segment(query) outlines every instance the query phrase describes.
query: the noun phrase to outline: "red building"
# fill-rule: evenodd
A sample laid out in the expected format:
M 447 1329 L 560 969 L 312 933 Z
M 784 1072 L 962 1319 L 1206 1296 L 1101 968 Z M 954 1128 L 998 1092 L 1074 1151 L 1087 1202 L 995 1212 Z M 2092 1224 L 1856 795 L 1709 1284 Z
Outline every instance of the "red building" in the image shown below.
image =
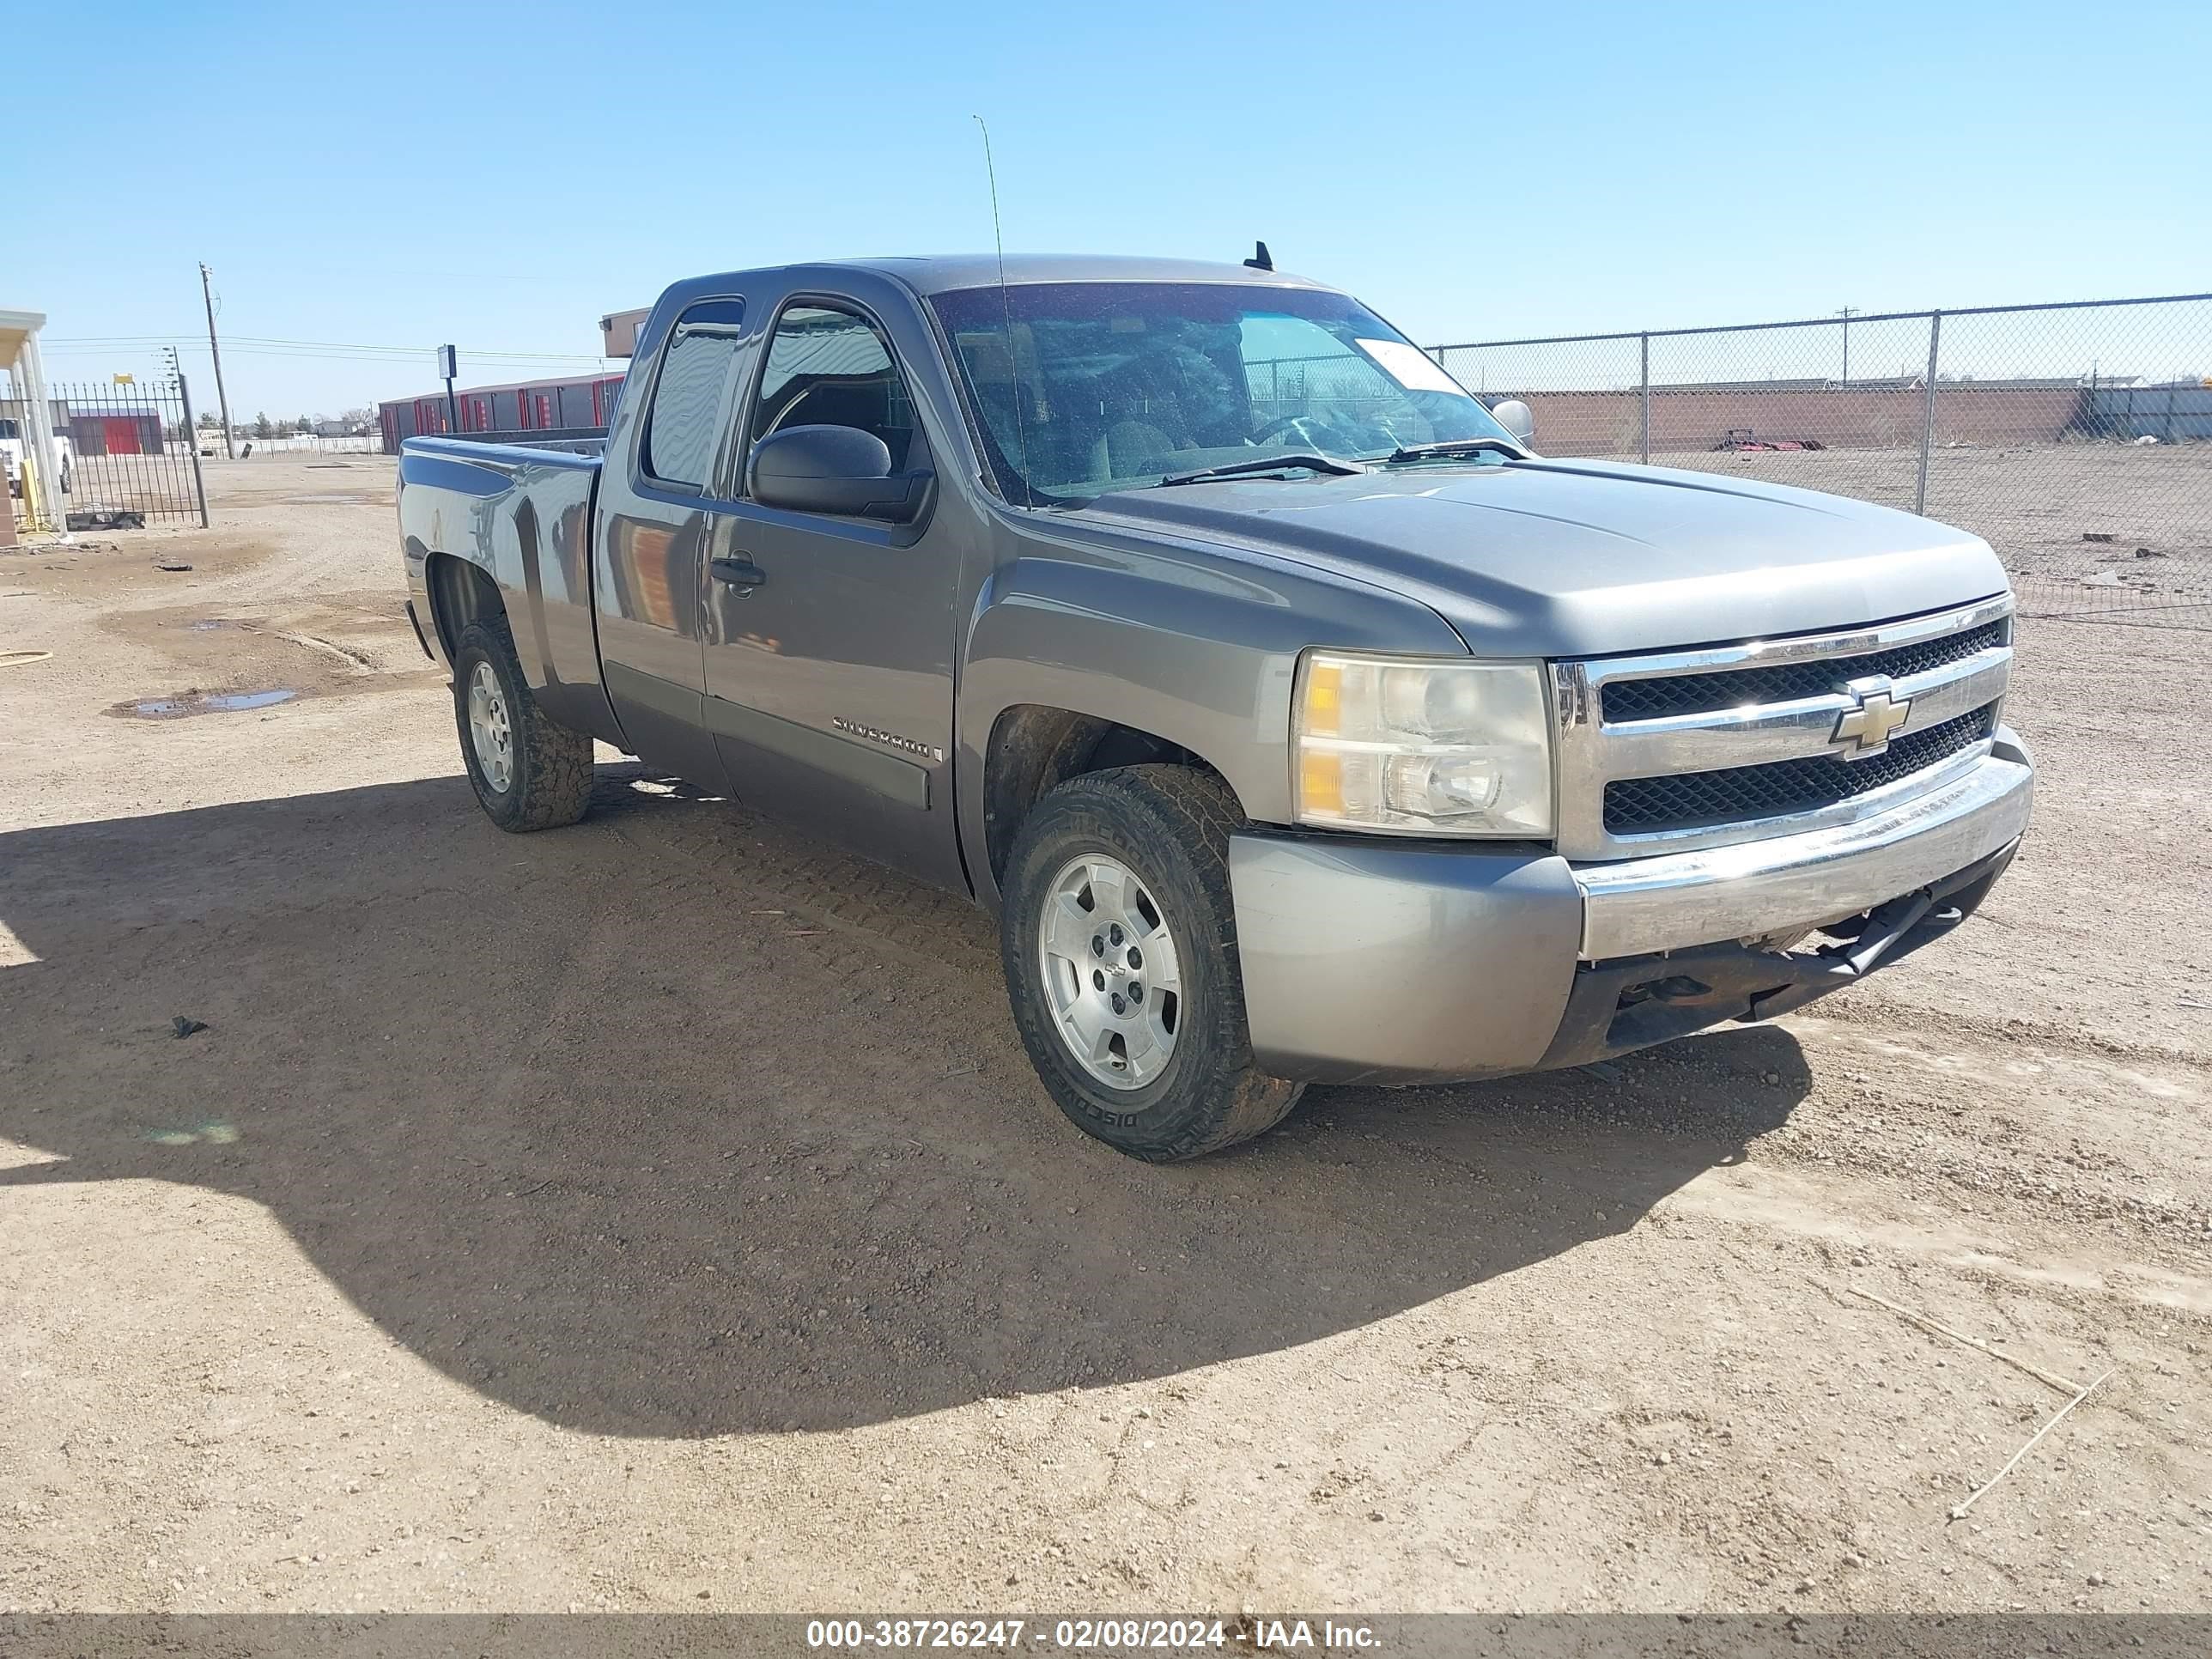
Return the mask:
M 599 374 L 458 390 L 453 400 L 457 420 L 449 419 L 446 393 L 441 391 L 379 404 L 383 452 L 397 454 L 404 438 L 419 435 L 533 433 L 552 437 L 590 436 L 604 433 L 610 421 L 623 376 Z
M 109 455 L 158 454 L 164 453 L 163 420 L 158 410 L 125 404 L 105 404 L 94 410 L 70 410 L 66 431 L 79 457 Z

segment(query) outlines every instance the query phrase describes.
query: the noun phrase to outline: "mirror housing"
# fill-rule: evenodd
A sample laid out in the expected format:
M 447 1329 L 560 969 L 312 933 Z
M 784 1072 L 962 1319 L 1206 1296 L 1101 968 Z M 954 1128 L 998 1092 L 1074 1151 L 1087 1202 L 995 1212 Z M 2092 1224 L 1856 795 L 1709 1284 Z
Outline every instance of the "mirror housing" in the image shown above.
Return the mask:
M 927 469 L 892 476 L 889 449 L 879 438 L 860 428 L 838 425 L 798 425 L 772 433 L 754 443 L 748 457 L 746 482 L 750 497 L 762 504 L 796 511 L 908 524 L 920 516 L 934 477 Z
M 1525 446 L 1533 445 L 1534 424 L 1533 414 L 1528 405 L 1520 399 L 1507 399 L 1491 408 L 1490 414 L 1517 441 Z

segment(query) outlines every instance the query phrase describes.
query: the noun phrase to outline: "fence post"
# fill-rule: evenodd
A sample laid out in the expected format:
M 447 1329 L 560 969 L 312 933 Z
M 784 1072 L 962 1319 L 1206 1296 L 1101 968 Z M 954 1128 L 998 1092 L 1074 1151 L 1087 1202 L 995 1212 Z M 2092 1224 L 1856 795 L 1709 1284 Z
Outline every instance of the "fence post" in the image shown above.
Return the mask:
M 1649 346 L 1650 336 L 1647 331 L 1640 335 L 1639 442 L 1639 459 L 1643 464 L 1649 465 L 1650 457 L 1650 386 Z
M 1930 312 L 1929 341 L 1924 388 L 1923 425 L 1921 440 L 1915 503 L 1915 514 L 1924 514 L 1936 404 L 1936 400 L 1938 368 L 1942 311 Z
M 201 528 L 210 527 L 210 517 L 200 456 L 198 432 L 185 377 L 180 369 L 176 376 L 182 411 L 185 443 L 191 466 L 194 489 Z

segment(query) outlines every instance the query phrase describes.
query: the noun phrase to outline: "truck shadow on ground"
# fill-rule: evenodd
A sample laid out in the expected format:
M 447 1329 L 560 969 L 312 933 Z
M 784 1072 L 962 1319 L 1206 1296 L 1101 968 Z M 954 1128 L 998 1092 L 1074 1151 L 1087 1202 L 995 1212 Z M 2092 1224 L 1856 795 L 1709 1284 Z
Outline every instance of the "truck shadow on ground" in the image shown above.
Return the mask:
M 1627 1230 L 1662 1198 L 1782 1122 L 1808 1087 L 1804 1059 L 1786 1031 L 1747 1028 L 1585 1072 L 1431 1091 L 1317 1090 L 1277 1133 L 1216 1159 L 1162 1170 L 1129 1163 L 1078 1134 L 1035 1083 L 1006 1016 L 992 922 L 969 907 L 629 767 L 605 769 L 593 817 L 574 830 L 517 840 L 490 829 L 454 777 L 0 836 L 0 917 L 16 940 L 0 978 L 0 1134 L 44 1159 L 0 1170 L 0 1188 L 138 1179 L 188 1183 L 264 1206 L 351 1304 L 418 1357 L 492 1399 L 572 1429 L 659 1437 L 859 1425 L 997 1395 L 1121 1383 L 1325 1338 Z M 174 1036 L 179 1013 L 208 1029 Z

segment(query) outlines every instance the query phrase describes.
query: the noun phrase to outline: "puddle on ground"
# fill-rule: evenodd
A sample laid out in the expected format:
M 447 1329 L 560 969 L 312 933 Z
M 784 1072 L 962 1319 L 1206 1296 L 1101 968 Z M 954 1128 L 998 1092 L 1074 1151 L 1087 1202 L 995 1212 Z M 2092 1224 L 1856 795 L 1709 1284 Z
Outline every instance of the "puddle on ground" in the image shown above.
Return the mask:
M 212 617 L 196 620 L 185 624 L 187 631 L 210 631 L 229 629 L 244 629 L 246 624 L 236 619 L 223 617 Z
M 121 716 L 160 720 L 180 718 L 201 714 L 258 709 L 290 701 L 302 694 L 295 689 L 275 689 L 258 691 L 216 693 L 194 692 L 174 697 L 128 701 L 114 705 L 106 712 Z

